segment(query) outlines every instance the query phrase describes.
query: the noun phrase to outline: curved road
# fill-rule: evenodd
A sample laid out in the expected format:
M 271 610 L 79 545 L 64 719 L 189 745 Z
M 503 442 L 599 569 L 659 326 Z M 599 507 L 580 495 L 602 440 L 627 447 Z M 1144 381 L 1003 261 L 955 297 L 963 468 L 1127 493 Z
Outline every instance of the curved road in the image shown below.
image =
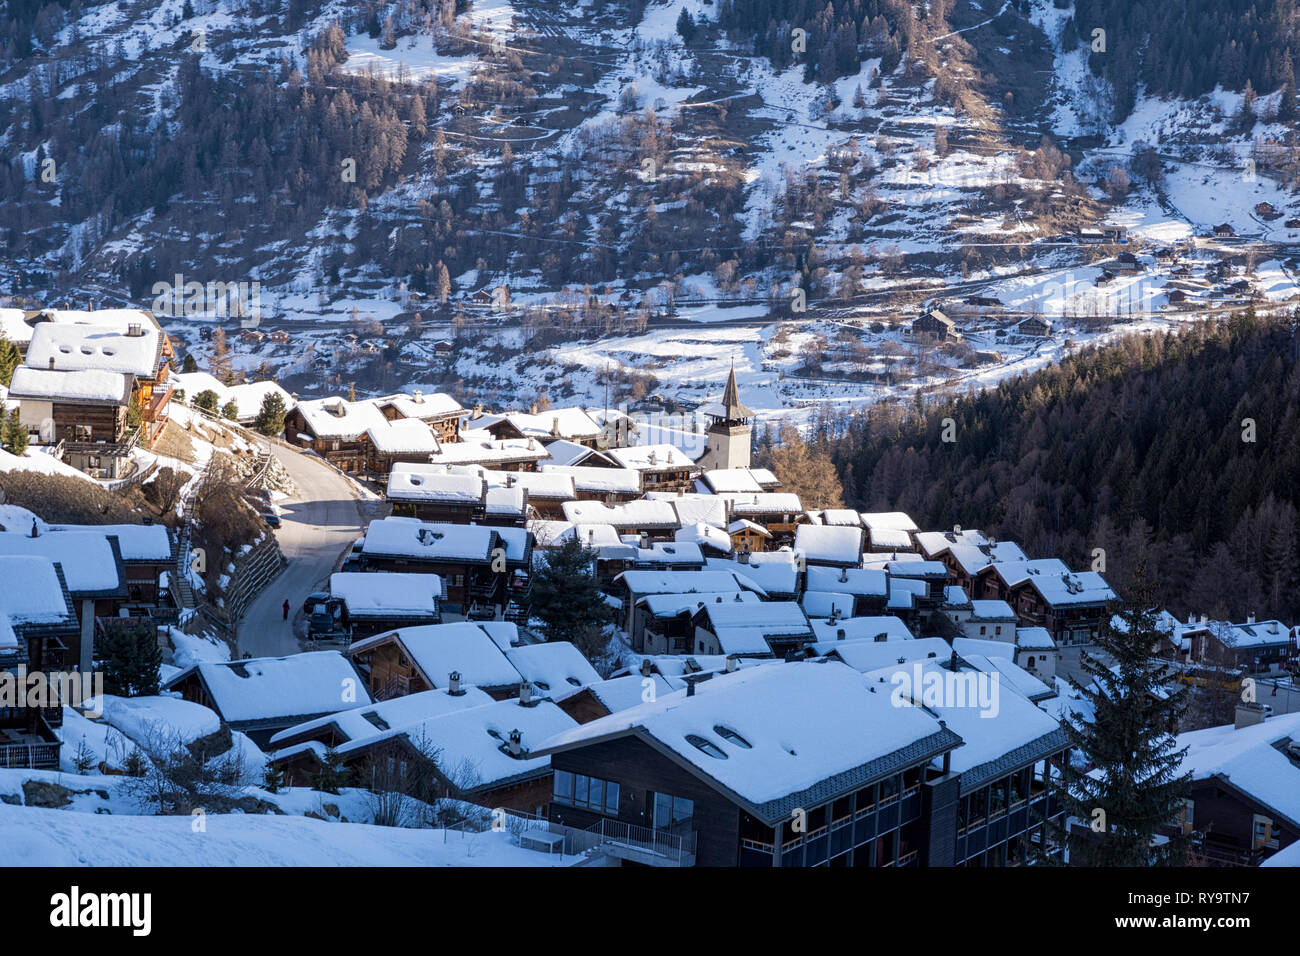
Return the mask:
M 294 630 L 295 618 L 301 624 L 301 607 L 307 595 L 325 584 L 341 554 L 363 531 L 362 505 L 354 485 L 317 459 L 279 444 L 271 449 L 288 471 L 299 488 L 298 496 L 278 502 L 282 526 L 275 533 L 288 565 L 252 602 L 239 624 L 237 638 L 238 656 L 285 656 L 302 651 Z M 282 605 L 287 598 L 290 604 L 289 621 L 283 620 Z

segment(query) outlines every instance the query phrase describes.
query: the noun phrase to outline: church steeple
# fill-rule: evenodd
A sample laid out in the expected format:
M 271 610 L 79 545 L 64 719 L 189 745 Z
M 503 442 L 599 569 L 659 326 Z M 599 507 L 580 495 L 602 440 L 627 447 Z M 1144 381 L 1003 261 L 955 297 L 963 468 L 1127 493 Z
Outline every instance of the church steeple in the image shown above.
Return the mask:
M 735 422 L 746 422 L 754 417 L 754 412 L 745 406 L 740 400 L 733 362 L 725 387 L 721 404 L 724 415 L 720 416 L 721 420 Z
M 707 470 L 750 467 L 750 422 L 756 414 L 741 402 L 733 362 L 724 390 L 721 402 L 707 404 L 700 410 L 711 420 L 706 435 L 707 447 L 697 463 Z

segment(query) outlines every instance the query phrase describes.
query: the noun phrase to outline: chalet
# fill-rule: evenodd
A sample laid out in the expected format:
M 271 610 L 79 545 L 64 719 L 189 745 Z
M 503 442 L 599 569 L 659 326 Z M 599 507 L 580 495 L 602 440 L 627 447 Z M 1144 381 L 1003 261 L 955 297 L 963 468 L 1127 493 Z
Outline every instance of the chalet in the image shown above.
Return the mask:
M 1116 268 L 1121 272 L 1133 272 L 1142 271 L 1142 266 L 1135 255 L 1130 252 L 1122 252 L 1116 258 Z
M 535 471 L 539 463 L 549 458 L 544 445 L 532 438 L 524 440 L 466 440 L 463 432 L 461 441 L 440 443 L 438 449 L 426 459 L 436 465 L 467 467 L 474 466 L 509 471 Z
M 257 329 L 246 328 L 241 330 L 240 335 L 240 341 L 245 344 L 260 344 L 266 340 L 267 336 L 265 332 Z
M 701 468 L 680 450 L 669 444 L 654 444 L 607 449 L 605 453 L 620 467 L 635 470 L 641 475 L 641 492 L 662 491 L 692 491 L 694 479 L 702 472 Z
M 474 292 L 471 296 L 471 301 L 476 304 L 481 305 L 490 305 L 493 300 L 492 291 L 486 287 Z
M 452 355 L 454 351 L 454 347 L 453 343 L 445 340 L 439 340 L 433 344 L 434 355 L 438 357 L 446 357 Z
M 360 474 L 366 470 L 372 454 L 369 433 L 371 429 L 388 429 L 388 422 L 375 403 L 368 401 L 349 402 L 339 396 L 300 402 L 286 417 L 285 436 L 292 443 L 311 450 L 343 471 Z
M 999 562 L 992 564 L 986 587 L 993 599 L 1006 601 L 1014 610 L 1021 625 L 1032 627 L 1045 627 L 1057 646 L 1085 644 L 1095 642 L 1102 622 L 1110 617 L 1109 610 L 1118 597 L 1098 572 L 1071 572 L 1057 559 L 1041 559 L 1021 562 Z
M 860 617 L 880 614 L 886 604 L 888 595 L 888 577 L 885 571 L 876 569 L 823 567 L 809 564 L 806 571 L 806 593 L 825 592 L 848 596 L 849 602 L 840 617 Z
M 1057 690 L 1042 678 L 1014 661 L 1016 647 L 1008 642 L 960 637 L 953 637 L 952 648 L 957 655 L 960 664 L 983 673 L 996 680 L 998 684 L 1014 692 L 1034 704 L 1042 704 L 1057 697 Z
M 1004 601 L 984 600 L 970 601 L 971 611 L 958 626 L 958 630 L 963 637 L 1014 643 L 1017 629 L 1017 618 L 1011 606 Z
M 1293 632 L 1287 625 L 1275 620 L 1257 622 L 1251 614 L 1243 624 L 1213 622 L 1191 637 L 1188 649 L 1191 662 L 1240 668 L 1251 674 L 1275 673 L 1283 669 L 1288 659 Z
M 729 557 L 733 552 L 733 544 L 730 534 L 721 528 L 701 522 L 682 526 L 674 535 L 674 542 L 678 545 L 693 545 L 701 555 L 701 569 L 704 557 Z
M 941 341 L 960 337 L 953 320 L 938 310 L 929 310 L 913 321 L 910 328 L 913 337 L 927 337 Z
M 552 790 L 549 759 L 532 753 L 544 740 L 577 727 L 576 722 L 551 702 L 532 697 L 460 707 L 439 706 L 437 710 L 411 723 L 391 724 L 377 711 L 372 711 L 389 729 L 340 744 L 335 751 L 343 766 L 377 789 L 407 792 L 418 786 L 429 799 L 449 798 L 487 807 L 542 813 Z M 325 760 L 325 745 L 314 740 L 282 748 L 271 755 L 271 764 L 285 770 L 291 781 L 309 781 Z M 465 690 L 445 694 L 454 701 Z
M 33 329 L 22 366 L 14 371 L 8 398 L 19 403 L 20 421 L 43 443 L 61 445 L 63 460 L 94 477 L 115 478 L 125 476 L 131 466 L 131 451 L 136 447 L 152 448 L 167 422 L 173 384 L 169 378 L 172 344 L 150 313 L 131 310 L 110 310 L 99 312 L 40 312 L 31 319 Z
M 736 595 L 743 591 L 752 591 L 760 597 L 767 596 L 762 588 L 741 573 L 741 566 L 735 564 L 736 570 L 670 571 L 630 570 L 618 575 L 613 581 L 611 592 L 620 600 L 623 617 L 619 627 L 628 634 L 634 652 L 644 653 L 646 645 L 645 629 L 652 618 L 677 613 L 670 609 L 677 606 L 671 602 L 650 606 L 641 604 L 643 599 L 652 595 L 674 595 L 678 596 L 699 595 Z M 659 633 L 662 637 L 666 633 L 662 628 Z
M 1285 228 L 1290 229 L 1300 229 L 1300 218 L 1290 218 L 1284 224 Z
M 612 469 L 619 467 L 609 456 L 589 446 L 561 439 L 548 442 L 546 449 L 550 457 L 546 461 L 544 467 L 555 466 L 581 466 Z
M 1222 223 L 1214 226 L 1212 230 L 1213 237 L 1231 237 L 1235 235 L 1235 231 L 1231 225 L 1227 223 Z
M 760 600 L 758 593 L 743 590 L 731 592 L 699 592 L 652 594 L 638 600 L 633 610 L 634 624 L 644 654 L 682 655 L 694 653 L 696 628 L 694 621 L 697 613 L 708 604 L 734 603 L 738 598 L 741 603 L 758 604 Z
M 459 524 L 482 523 L 488 480 L 472 471 L 428 464 L 396 463 L 388 474 L 385 497 L 393 505 L 393 515 L 416 518 L 425 521 Z
M 811 622 L 816 642 L 808 650 L 818 656 L 824 656 L 849 644 L 875 644 L 904 641 L 917 643 L 912 633 L 900 619 L 894 616 L 860 616 L 833 620 L 816 620 Z M 863 670 L 879 668 L 894 662 L 892 650 L 884 659 L 879 659 Z M 936 638 L 943 653 L 947 654 L 947 643 Z M 857 666 L 852 661 L 844 660 L 852 666 Z
M 1267 710 L 1258 705 L 1238 704 L 1235 723 L 1179 734 L 1176 739 L 1177 752 L 1185 752 L 1176 773 L 1191 776 L 1191 790 L 1176 821 L 1166 833 L 1202 831 L 1191 854 L 1210 866 L 1254 866 L 1297 843 L 1300 832 L 1300 715 L 1267 716 Z
M 428 425 L 418 419 L 400 419 L 392 421 L 382 419 L 368 427 L 365 433 L 366 447 L 365 472 L 371 476 L 380 477 L 387 475 L 399 463 L 427 462 L 431 456 L 439 450 L 439 441 Z
M 1040 337 L 1051 336 L 1052 326 L 1050 321 L 1037 316 L 1031 316 L 1020 323 L 1016 330 L 1022 335 Z
M 1173 248 L 1169 247 L 1162 247 L 1154 253 L 1155 259 L 1158 264 L 1165 265 L 1169 265 L 1176 261 L 1177 254 Z
M 694 614 L 693 621 L 695 629 L 692 654 L 722 655 L 732 658 L 784 656 L 801 650 L 815 640 L 807 615 L 798 603 L 787 601 L 751 602 L 734 598 L 706 603 Z
M 352 640 L 358 640 L 392 629 L 442 623 L 440 604 L 445 595 L 442 579 L 437 574 L 386 572 L 372 573 L 336 572 L 330 575 L 329 594 L 340 602 L 343 626 L 347 628 Z
M 1254 208 L 1255 214 L 1261 218 L 1268 219 L 1272 219 L 1279 218 L 1282 214 L 1276 210 L 1272 203 L 1264 201 L 1257 204 Z
M 517 413 L 507 413 L 503 415 L 486 415 L 475 422 L 476 429 L 482 429 L 496 439 L 519 439 L 534 438 L 546 445 L 553 441 L 563 440 L 594 448 L 603 439 L 603 429 L 584 409 L 576 407 L 551 409 L 539 412 L 535 403 L 527 414 Z
M 809 524 L 798 526 L 793 546 L 797 553 L 802 555 L 807 565 L 820 565 L 842 568 L 855 568 L 861 566 L 863 550 L 863 531 L 861 527 L 846 527 Z
M 798 494 L 783 492 L 761 492 L 750 494 L 720 494 L 716 496 L 727 503 L 731 520 L 744 519 L 759 525 L 766 529 L 771 535 L 767 550 L 789 545 L 793 543 L 797 529 L 808 521 Z
M 725 528 L 729 521 L 729 511 L 726 500 L 716 495 L 678 492 L 649 492 L 644 497 L 648 500 L 666 502 L 672 507 L 682 528 L 688 528 L 698 524 L 703 524 L 720 531 Z
M 1089 244 L 1117 244 L 1127 242 L 1127 228 L 1123 226 L 1103 225 L 1099 227 L 1084 227 L 1077 230 L 1076 241 Z
M 645 535 L 649 541 L 671 541 L 681 524 L 675 509 L 669 501 L 642 499 L 611 505 L 590 501 L 569 501 L 562 506 L 565 519 L 575 525 L 596 524 L 612 526 L 620 534 Z
M 657 865 L 748 866 L 808 866 L 831 862 L 872 866 L 915 866 L 942 859 L 954 833 L 937 833 L 927 818 L 933 789 L 944 784 L 956 792 L 959 780 L 949 776 L 948 756 L 962 739 L 921 708 L 894 708 L 888 694 L 870 693 L 859 674 L 842 664 L 801 662 L 748 668 L 690 683 L 687 689 L 589 722 L 549 740 L 540 752 L 550 754 L 555 778 L 549 817 L 554 821 L 584 829 L 616 822 L 638 841 L 663 845 Z M 778 747 L 790 756 L 788 771 L 774 774 L 770 754 Z M 653 862 L 630 842 L 626 857 Z M 888 734 L 862 733 L 862 727 L 889 726 Z
M 17 348 L 20 356 L 25 356 L 33 331 L 33 326 L 27 319 L 27 314 L 24 310 L 15 308 L 0 308 L 0 336 Z
M 269 333 L 269 339 L 276 344 L 291 344 L 291 336 L 289 332 L 284 330 L 274 330 Z
M 430 522 L 402 516 L 391 516 L 369 523 L 360 554 L 361 570 L 382 570 L 438 574 L 443 578 L 446 594 L 445 610 L 460 613 L 475 606 L 511 609 L 511 603 L 523 602 L 526 607 L 533 544 L 531 534 L 525 528 L 497 527 Z
M 618 467 L 605 467 L 594 465 L 556 465 L 543 462 L 539 470 L 544 474 L 565 475 L 573 480 L 577 500 L 602 502 L 609 504 L 632 501 L 641 497 L 641 474 L 634 469 Z
M 365 678 L 371 694 L 379 701 L 444 687 L 455 694 L 463 684 L 479 688 L 497 701 L 517 695 L 521 681 L 519 672 L 509 661 L 505 653 L 484 629 L 468 621 L 447 624 L 406 628 L 385 632 L 353 643 L 347 651 Z
M 1095 286 L 1102 286 L 1108 284 L 1116 278 L 1116 274 L 1109 270 L 1102 270 L 1095 281 Z
M 334 651 L 317 651 L 276 658 L 259 658 L 225 662 L 210 661 L 200 662 L 165 681 L 162 689 L 179 693 L 183 698 L 213 710 L 233 729 L 244 733 L 260 746 L 265 745 L 276 732 L 317 717 L 336 712 L 340 704 L 348 702 L 367 704 L 371 701 L 356 671 L 346 658 Z
M 865 550 L 874 553 L 913 552 L 916 548 L 911 536 L 919 529 L 914 521 L 904 512 L 893 512 L 875 513 L 863 512 L 860 516 L 862 525 L 867 529 L 867 538 Z
M 460 423 L 466 411 L 452 396 L 441 393 L 427 395 L 419 390 L 413 390 L 410 395 L 398 393 L 373 400 L 385 418 L 390 421 L 401 420 L 418 420 L 428 426 L 438 438 L 439 444 L 459 441 Z
M 751 494 L 773 491 L 780 486 L 780 482 L 769 469 L 730 468 L 707 470 L 695 482 L 698 490 L 711 495 L 732 494 Z
M 963 300 L 966 305 L 978 308 L 996 308 L 1002 305 L 1001 300 L 995 297 L 975 295 L 968 297 Z
M 765 527 L 755 522 L 738 517 L 727 525 L 727 533 L 731 541 L 733 552 L 740 554 L 748 554 L 766 551 L 772 535 Z
M 1170 305 L 1182 305 L 1186 303 L 1188 299 L 1187 293 L 1180 289 L 1176 289 L 1169 292 L 1167 296 L 1167 300 Z
M 46 557 L 31 555 L 0 555 L 0 579 L 7 583 L 0 595 L 0 680 L 22 688 L 29 672 L 53 673 L 62 669 L 66 647 L 74 642 L 80 630 L 60 566 Z M 28 707 L 25 700 L 0 704 L 0 767 L 59 770 L 61 741 L 58 729 L 63 723 L 63 704 L 78 701 L 50 700 L 47 706 Z

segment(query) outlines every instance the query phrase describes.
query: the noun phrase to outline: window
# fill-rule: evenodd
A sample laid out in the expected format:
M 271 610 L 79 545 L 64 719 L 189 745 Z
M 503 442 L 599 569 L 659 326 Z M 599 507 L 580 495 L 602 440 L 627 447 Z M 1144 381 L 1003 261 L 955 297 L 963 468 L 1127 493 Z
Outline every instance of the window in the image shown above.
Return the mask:
M 1269 818 L 1256 814 L 1254 818 L 1254 834 L 1253 849 L 1267 848 L 1274 849 L 1278 846 L 1277 836 L 1273 829 L 1273 823 Z
M 985 635 L 987 630 L 986 626 L 981 625 L 980 628 L 980 635 Z
M 657 830 L 662 829 L 669 829 L 678 824 L 686 823 L 693 818 L 693 800 L 674 796 L 670 794 L 655 793 L 653 807 L 653 828 Z
M 721 725 L 716 725 L 714 730 L 721 738 L 729 742 L 745 749 L 752 749 L 752 745 L 736 731 L 728 727 Z
M 728 755 L 717 746 L 707 739 L 695 734 L 687 734 L 685 739 L 699 750 L 708 755 L 717 759 L 728 759 Z
M 566 771 L 556 770 L 553 775 L 553 802 L 564 804 L 610 814 L 617 814 L 619 805 L 620 787 L 618 783 L 608 781 Z

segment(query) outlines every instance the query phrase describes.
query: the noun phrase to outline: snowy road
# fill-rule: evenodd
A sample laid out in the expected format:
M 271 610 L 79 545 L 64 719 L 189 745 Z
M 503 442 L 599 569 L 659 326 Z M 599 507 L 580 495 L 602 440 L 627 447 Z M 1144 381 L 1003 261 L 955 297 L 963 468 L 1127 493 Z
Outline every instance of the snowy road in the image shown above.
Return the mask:
M 282 526 L 276 533 L 281 550 L 289 563 L 249 606 L 240 624 L 237 642 L 240 656 L 246 653 L 254 657 L 291 655 L 301 650 L 293 626 L 307 594 L 323 585 L 342 552 L 363 532 L 362 505 L 352 484 L 320 460 L 279 445 L 273 451 L 287 469 L 299 488 L 299 496 L 279 502 Z M 290 603 L 289 621 L 282 620 L 282 604 L 286 598 Z

